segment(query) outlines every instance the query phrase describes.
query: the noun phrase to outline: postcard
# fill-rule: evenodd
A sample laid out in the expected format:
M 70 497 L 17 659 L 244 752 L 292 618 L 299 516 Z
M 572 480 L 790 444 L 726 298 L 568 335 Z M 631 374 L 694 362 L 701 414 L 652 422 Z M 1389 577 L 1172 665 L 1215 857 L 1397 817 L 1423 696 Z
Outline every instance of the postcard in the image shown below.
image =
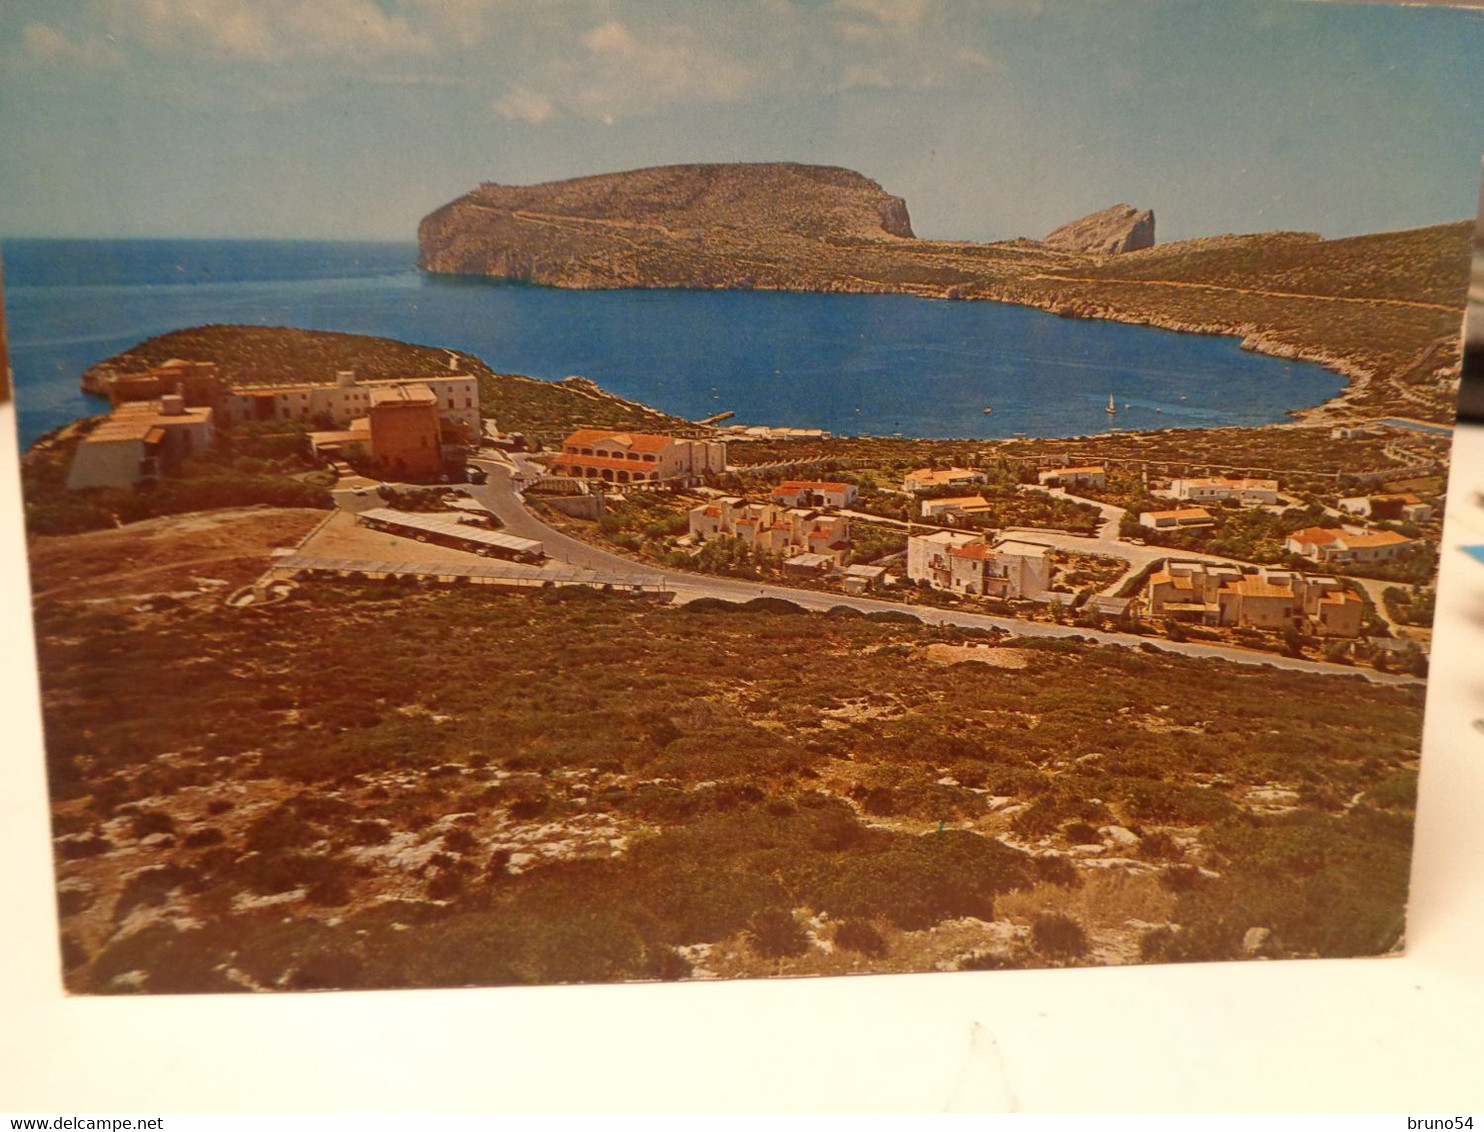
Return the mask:
M 16 2 L 0 13 L 4 310 L 18 424 L 65 986 L 77 995 L 220 993 L 736 979 L 1397 955 L 1403 944 L 1423 708 L 1479 179 L 1476 91 L 1484 89 L 1484 19 L 1469 11 L 1287 2 L 949 5 L 920 0 L 701 6 L 370 3 L 195 6 L 164 1 L 137 9 Z

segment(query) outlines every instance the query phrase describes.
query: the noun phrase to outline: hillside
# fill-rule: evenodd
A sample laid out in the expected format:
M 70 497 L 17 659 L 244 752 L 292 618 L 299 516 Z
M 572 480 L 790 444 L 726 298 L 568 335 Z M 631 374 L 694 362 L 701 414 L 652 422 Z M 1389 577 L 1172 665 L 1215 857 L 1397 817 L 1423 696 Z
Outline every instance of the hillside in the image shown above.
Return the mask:
M 1463 223 L 1334 240 L 1296 233 L 1224 236 L 1103 255 L 1064 251 L 1029 239 L 987 244 L 914 239 L 904 203 L 861 175 L 844 170 L 792 165 L 669 166 L 526 187 L 485 185 L 430 214 L 419 227 L 420 265 L 430 271 L 509 278 L 568 288 L 664 287 L 908 293 L 927 297 L 992 300 L 1035 306 L 1058 314 L 1147 324 L 1187 332 L 1236 336 L 1259 352 L 1318 362 L 1353 379 L 1348 393 L 1316 415 L 1356 416 L 1403 410 L 1407 416 L 1440 420 L 1451 416 L 1458 362 L 1458 330 L 1468 278 L 1470 225 Z
M 674 611 L 580 589 L 520 595 L 383 586 L 301 586 L 287 601 L 249 615 L 168 579 L 136 575 L 60 594 L 38 608 L 37 626 L 67 984 L 75 992 L 128 993 L 483 984 L 968 969 L 1386 952 L 1398 943 L 1405 900 L 1422 691 L 1073 641 L 1015 640 L 878 615 L 805 614 L 784 602 L 696 603 Z M 37 588 L 54 593 L 73 580 L 60 539 L 38 565 Z M 510 679 L 491 678 L 491 658 L 504 656 Z M 76 541 L 96 557 L 102 535 Z

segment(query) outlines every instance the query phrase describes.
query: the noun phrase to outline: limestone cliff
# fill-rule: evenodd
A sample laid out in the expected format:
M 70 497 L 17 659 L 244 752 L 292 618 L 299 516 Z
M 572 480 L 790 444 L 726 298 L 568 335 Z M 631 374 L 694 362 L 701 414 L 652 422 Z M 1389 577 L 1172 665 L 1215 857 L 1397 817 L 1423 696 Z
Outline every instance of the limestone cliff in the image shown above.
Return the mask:
M 1058 227 L 1046 236 L 1043 242 L 1048 246 L 1061 251 L 1098 255 L 1109 255 L 1149 248 L 1155 244 L 1155 222 L 1152 210 L 1137 210 L 1126 204 L 1119 204 Z
M 486 184 L 426 216 L 419 228 L 420 266 L 434 272 L 487 275 L 571 287 L 683 286 L 700 287 L 792 286 L 800 281 L 774 266 L 816 260 L 819 246 L 865 240 L 911 240 L 913 235 L 905 203 L 859 173 L 835 167 L 774 163 L 665 166 L 529 186 Z
M 1260 352 L 1315 361 L 1353 379 L 1348 401 L 1355 412 L 1395 412 L 1386 399 L 1406 400 L 1408 415 L 1445 419 L 1455 411 L 1458 329 L 1467 282 L 1470 224 L 1458 224 L 1329 240 L 1307 232 L 1214 237 L 1154 246 L 1154 214 L 1122 204 L 1059 228 L 1041 242 L 1023 239 L 986 243 L 915 238 L 904 202 L 859 173 L 834 167 L 761 164 L 668 166 L 525 187 L 486 184 L 429 215 L 419 228 L 420 265 L 430 272 L 483 275 L 578 289 L 635 287 L 885 293 L 1024 304 L 1065 315 L 1145 324 L 1198 333 L 1232 335 Z M 1421 366 L 1443 340 L 1452 344 L 1447 365 Z

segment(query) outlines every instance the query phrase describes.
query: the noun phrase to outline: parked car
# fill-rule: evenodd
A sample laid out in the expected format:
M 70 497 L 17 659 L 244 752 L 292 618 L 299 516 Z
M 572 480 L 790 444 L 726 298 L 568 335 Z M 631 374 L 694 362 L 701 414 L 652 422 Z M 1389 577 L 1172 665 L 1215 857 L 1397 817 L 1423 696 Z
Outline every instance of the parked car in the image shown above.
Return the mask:
M 470 465 L 465 468 L 469 483 L 480 485 L 486 483 L 489 475 L 485 469 L 472 465 Z

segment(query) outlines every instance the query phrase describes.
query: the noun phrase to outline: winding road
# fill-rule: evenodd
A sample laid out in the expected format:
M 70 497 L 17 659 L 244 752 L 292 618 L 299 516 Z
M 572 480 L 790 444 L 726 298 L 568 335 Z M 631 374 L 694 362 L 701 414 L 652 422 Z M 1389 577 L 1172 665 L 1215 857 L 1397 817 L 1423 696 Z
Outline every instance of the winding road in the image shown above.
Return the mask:
M 485 485 L 469 485 L 466 490 L 498 516 L 508 533 L 542 542 L 548 557 L 624 583 L 659 584 L 676 593 L 680 603 L 704 596 L 741 602 L 760 597 L 780 598 L 817 612 L 844 605 L 864 612 L 906 612 L 929 622 L 968 628 L 998 628 L 1024 637 L 1073 637 L 1129 647 L 1145 646 L 1194 657 L 1220 659 L 1253 666 L 1269 666 L 1285 670 L 1357 677 L 1377 683 L 1407 685 L 1425 683 L 1416 677 L 1324 662 L 1312 661 L 1226 646 L 1152 638 L 952 610 L 703 575 L 663 570 L 616 555 L 547 526 L 527 510 L 520 493 L 520 485 L 542 477 L 542 471 L 517 454 L 512 461 L 481 458 L 470 461 L 490 472 Z

